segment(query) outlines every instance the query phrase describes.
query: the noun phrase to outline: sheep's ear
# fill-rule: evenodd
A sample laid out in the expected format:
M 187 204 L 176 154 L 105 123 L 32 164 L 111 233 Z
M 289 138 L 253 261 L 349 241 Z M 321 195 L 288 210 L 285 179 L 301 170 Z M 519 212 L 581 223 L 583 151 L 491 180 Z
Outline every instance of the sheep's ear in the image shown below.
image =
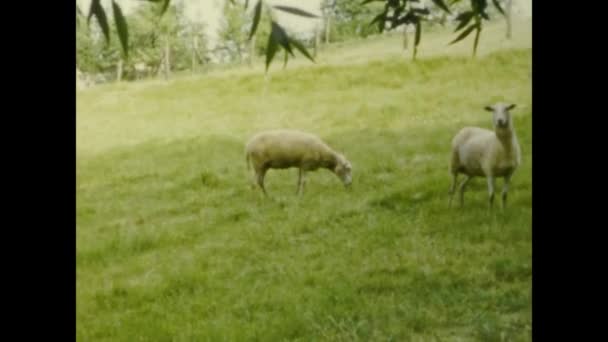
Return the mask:
M 508 110 L 511 110 L 516 107 L 516 104 L 511 104 L 507 106 L 506 109 L 506 110 L 510 111 Z
M 489 105 L 488 105 L 483 108 L 487 111 L 493 112 L 494 110 L 493 106 Z

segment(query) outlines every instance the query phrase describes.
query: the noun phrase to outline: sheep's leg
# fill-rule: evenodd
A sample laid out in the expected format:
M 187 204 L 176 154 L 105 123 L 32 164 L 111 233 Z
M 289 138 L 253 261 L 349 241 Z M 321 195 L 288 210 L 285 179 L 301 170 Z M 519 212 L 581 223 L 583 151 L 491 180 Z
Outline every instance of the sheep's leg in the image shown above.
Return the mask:
M 258 184 L 261 188 L 264 194 L 264 195 L 268 196 L 268 195 L 265 189 L 264 183 L 264 179 L 267 169 L 265 168 L 263 168 L 257 172 L 257 182 Z
M 507 198 L 507 194 L 509 187 L 510 183 L 511 175 L 508 175 L 504 177 L 504 183 L 502 193 L 502 209 L 505 209 L 506 207 Z
M 298 182 L 297 195 L 301 194 L 303 190 L 305 179 L 305 172 L 301 167 L 299 170 Z
M 487 179 L 488 188 L 489 196 L 489 204 L 490 210 L 493 206 L 493 204 L 495 192 L 495 177 L 491 176 L 488 176 Z
M 255 169 L 251 171 L 251 181 L 250 185 L 252 190 L 256 190 L 255 189 L 257 185 L 257 181 L 258 171 L 259 170 Z
M 451 160 L 449 168 L 450 172 L 452 175 L 452 182 L 449 191 L 449 208 L 453 207 L 452 206 L 453 196 L 454 195 L 458 177 L 459 171 L 458 173 L 459 163 L 459 155 L 457 150 L 453 148 L 452 151 Z
M 470 181 L 471 177 L 472 176 L 465 175 L 465 178 L 461 183 L 459 187 L 460 197 L 460 207 L 463 207 L 464 201 L 464 191 L 467 184 Z
M 457 181 L 458 173 L 453 173 L 452 176 L 452 181 L 449 190 L 449 208 L 451 208 L 452 204 L 453 196 L 455 192 L 455 189 Z

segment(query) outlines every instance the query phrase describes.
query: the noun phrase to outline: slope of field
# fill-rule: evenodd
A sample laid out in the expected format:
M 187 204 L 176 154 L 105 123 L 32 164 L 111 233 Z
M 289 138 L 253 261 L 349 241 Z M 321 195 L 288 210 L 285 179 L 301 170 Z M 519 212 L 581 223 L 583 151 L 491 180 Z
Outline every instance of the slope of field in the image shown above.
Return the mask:
M 176 79 L 104 86 L 77 93 L 77 337 L 79 341 L 232 341 L 236 340 L 413 341 L 441 340 L 524 341 L 531 340 L 531 67 L 530 22 L 521 22 L 514 32 L 514 42 L 500 43 L 504 33 L 496 23 L 483 33 L 479 57 L 474 60 L 462 55 L 438 52 L 454 35 L 434 32 L 424 41 L 416 64 L 394 53 L 397 36 L 331 48 L 317 65 L 293 63 L 284 72 L 278 67 L 265 79 L 260 68 Z M 485 180 L 471 181 L 463 209 L 447 209 L 449 147 L 451 138 L 463 125 L 491 126 L 491 116 L 482 106 L 500 99 L 518 104 L 512 114 L 523 151 L 523 164 L 513 178 L 507 211 L 488 211 Z M 251 188 L 243 152 L 244 142 L 257 130 L 287 126 L 315 132 L 350 159 L 354 168 L 353 190 L 347 193 L 333 174 L 322 170 L 310 175 L 304 196 L 295 197 L 297 171 L 270 171 L 266 177 L 270 200 Z

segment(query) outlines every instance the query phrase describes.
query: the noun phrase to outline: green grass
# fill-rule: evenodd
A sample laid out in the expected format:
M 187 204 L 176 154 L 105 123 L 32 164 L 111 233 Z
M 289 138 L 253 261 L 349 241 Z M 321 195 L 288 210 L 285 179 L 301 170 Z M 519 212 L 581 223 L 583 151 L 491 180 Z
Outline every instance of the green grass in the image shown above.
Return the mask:
M 361 341 L 530 341 L 531 335 L 531 46 L 501 47 L 474 60 L 456 55 L 422 55 L 416 64 L 388 53 L 365 62 L 304 64 L 273 72 L 268 80 L 257 70 L 180 78 L 167 83 L 156 81 L 104 86 L 77 93 L 77 340 L 82 341 L 280 341 L 284 340 Z M 507 211 L 488 211 L 485 182 L 478 179 L 470 184 L 463 210 L 447 209 L 449 144 L 452 137 L 462 125 L 490 126 L 490 116 L 482 106 L 498 99 L 519 104 L 513 116 L 523 151 L 523 164 L 513 178 Z M 315 132 L 350 159 L 354 168 L 353 190 L 347 193 L 335 176 L 323 170 L 310 174 L 304 197 L 295 197 L 297 171 L 270 171 L 266 179 L 270 200 L 250 188 L 243 152 L 245 140 L 259 129 L 291 127 Z M 366 42 L 333 51 L 326 59 L 365 49 Z M 515 41 L 524 41 L 530 30 L 520 29 Z M 494 35 L 484 32 L 486 40 L 499 39 L 499 29 Z M 390 37 L 384 40 L 387 52 L 393 43 Z

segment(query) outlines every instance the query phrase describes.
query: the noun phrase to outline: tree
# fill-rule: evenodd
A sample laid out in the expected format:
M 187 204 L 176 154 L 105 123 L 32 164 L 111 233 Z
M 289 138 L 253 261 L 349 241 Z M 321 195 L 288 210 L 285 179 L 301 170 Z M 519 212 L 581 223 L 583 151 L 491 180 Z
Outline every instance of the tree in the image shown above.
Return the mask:
M 325 21 L 325 44 L 328 44 L 330 39 L 331 25 L 332 17 L 336 16 L 335 15 L 336 7 L 336 0 L 324 0 L 321 5 L 322 11 L 324 15 Z
M 333 25 L 330 29 L 329 35 L 332 41 L 340 41 L 355 37 L 365 37 L 376 32 L 373 27 L 369 25 L 374 16 L 374 12 L 382 8 L 377 4 L 369 4 L 372 6 L 362 6 L 360 0 L 324 0 L 322 6 L 325 10 L 325 15 L 333 17 Z
M 193 45 L 196 38 L 196 46 L 205 46 L 200 25 L 187 22 L 183 13 L 183 6 L 170 5 L 163 16 L 159 16 L 159 8 L 154 6 L 150 7 L 146 6 L 140 7 L 128 18 L 131 24 L 132 30 L 131 46 L 132 54 L 127 63 L 130 77 L 132 79 L 135 65 L 142 63 L 159 73 L 163 73 L 164 77 L 168 78 L 171 70 L 184 70 L 192 68 Z
M 506 16 L 507 26 L 506 37 L 507 39 L 511 39 L 512 29 L 512 0 L 506 0 Z
M 96 49 L 95 42 L 91 35 L 89 27 L 82 25 L 77 25 L 76 32 L 76 62 L 79 69 L 89 72 L 90 71 L 96 70 Z
M 190 22 L 186 25 L 190 34 L 191 66 L 191 70 L 195 72 L 197 65 L 205 63 L 205 59 L 203 56 L 203 52 L 206 48 L 206 41 L 204 32 L 204 24 L 195 22 Z
M 106 72 L 111 70 L 120 78 L 131 80 L 145 74 L 149 75 L 156 71 L 164 71 L 167 78 L 170 70 L 183 70 L 192 68 L 196 61 L 202 62 L 203 58 L 198 50 L 205 47 L 205 43 L 201 24 L 188 22 L 183 12 L 183 7 L 174 5 L 168 6 L 163 16 L 160 15 L 162 8 L 158 3 L 151 6 L 140 6 L 124 20 L 129 22 L 129 36 L 128 47 L 129 55 L 125 54 L 120 40 L 105 38 L 102 25 L 80 25 L 82 14 L 77 8 L 77 64 L 84 72 Z M 112 37 L 120 34 L 116 26 L 109 26 L 109 32 Z
M 370 23 L 376 25 L 381 33 L 387 26 L 391 29 L 404 25 L 411 25 L 415 26 L 414 57 L 421 38 L 421 22 L 426 19 L 430 11 L 425 5 L 419 6 L 420 0 L 364 0 L 361 5 L 366 5 L 373 2 L 384 2 L 384 9 Z M 459 22 L 456 32 L 461 31 L 457 37 L 449 44 L 453 44 L 462 40 L 475 30 L 475 38 L 473 46 L 473 57 L 475 56 L 482 27 L 483 20 L 490 20 L 487 12 L 488 0 L 470 0 L 470 9 L 459 14 L 455 19 Z M 284 49 L 287 63 L 288 56 L 293 54 L 293 48 L 298 50 L 313 62 L 315 62 L 302 43 L 288 35 L 284 28 L 279 25 L 275 20 L 271 20 L 270 27 L 270 34 L 265 52 L 266 56 L 266 71 L 279 48 Z M 271 6 L 262 0 L 257 0 L 253 13 L 253 19 L 249 39 L 255 34 L 262 15 L 262 7 L 267 8 L 272 16 L 272 11 L 278 10 L 308 18 L 318 18 L 318 16 L 294 7 L 275 5 Z M 128 57 L 129 46 L 128 41 L 129 36 L 126 21 L 118 5 L 112 0 L 112 8 L 114 19 L 124 55 Z M 100 0 L 92 0 L 88 18 L 96 17 L 108 42 L 110 33 L 106 12 L 100 4 Z M 452 13 L 444 0 L 432 0 L 433 5 L 448 13 Z M 147 0 L 161 5 L 161 15 L 165 12 L 171 0 Z M 492 0 L 495 7 L 504 15 L 498 0 Z M 463 0 L 452 0 L 450 6 L 461 2 Z M 245 9 L 250 1 L 245 0 Z M 230 1 L 235 4 L 235 0 Z
M 314 61 L 302 43 L 292 38 L 286 33 L 284 29 L 273 20 L 271 20 L 270 27 L 270 33 L 268 43 L 266 47 L 266 69 L 267 69 L 279 47 L 283 48 L 286 53 L 293 56 L 292 46 L 301 52 L 312 61 Z M 317 16 L 296 8 L 276 5 L 272 6 L 267 5 L 264 1 L 258 0 L 254 7 L 252 24 L 249 39 L 253 37 L 260 21 L 262 12 L 268 13 L 273 10 L 279 10 L 293 14 L 312 18 L 316 18 Z M 128 42 L 129 36 L 126 20 L 123 15 L 119 5 L 113 0 L 111 4 L 117 31 L 125 58 L 128 58 L 129 46 Z M 88 23 L 92 17 L 96 18 L 109 45 L 110 39 L 110 30 L 106 11 L 100 3 L 101 0 L 92 0 L 87 19 Z M 170 0 L 148 0 L 148 2 L 155 3 L 160 6 L 160 13 L 161 17 L 169 7 Z M 247 8 L 249 1 L 245 0 L 245 8 Z M 235 0 L 230 1 L 235 4 Z M 263 6 L 266 10 L 262 11 Z
M 249 38 L 253 41 L 254 48 L 255 50 L 255 54 L 259 56 L 264 56 L 266 52 L 267 43 L 271 33 L 271 27 L 272 19 L 270 11 L 266 8 L 262 7 L 260 16 L 261 16 L 260 20 L 258 24 L 257 33 L 253 35 Z M 250 27 L 252 26 L 254 21 L 252 20 L 250 23 Z M 255 6 L 253 11 L 255 12 Z
M 246 48 L 245 45 L 247 38 L 247 27 L 248 29 L 247 21 L 248 17 L 246 13 L 234 3 L 226 1 L 224 9 L 224 17 L 222 21 L 220 30 L 219 37 L 222 42 L 231 54 L 231 59 L 236 59 L 240 63 L 242 62 L 244 53 Z
M 130 48 L 132 51 L 129 61 L 129 71 L 137 64 L 142 63 L 146 66 L 151 66 L 151 69 L 158 70 L 161 65 L 160 57 L 162 53 L 162 33 L 167 31 L 166 27 L 166 23 L 160 23 L 157 11 L 152 7 L 140 7 L 129 17 L 131 36 L 131 44 Z

